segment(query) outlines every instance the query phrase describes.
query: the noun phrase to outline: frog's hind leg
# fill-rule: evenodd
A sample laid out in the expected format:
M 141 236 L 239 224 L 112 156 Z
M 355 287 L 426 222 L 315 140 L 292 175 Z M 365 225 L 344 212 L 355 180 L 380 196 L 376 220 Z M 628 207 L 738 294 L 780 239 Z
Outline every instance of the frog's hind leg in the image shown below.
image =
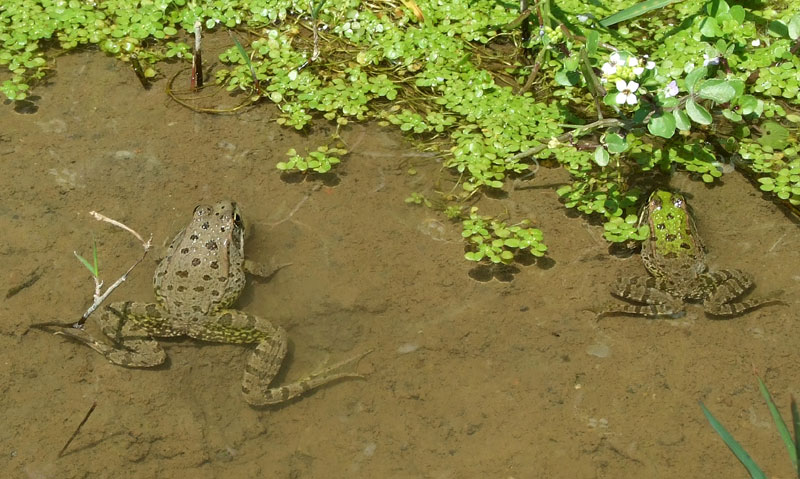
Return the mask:
M 615 303 L 607 305 L 598 315 L 597 319 L 614 314 L 625 314 L 652 317 L 678 315 L 684 311 L 684 305 L 682 299 L 673 296 L 664 291 L 657 279 L 651 276 L 640 276 L 642 277 L 622 278 L 618 279 L 611 287 L 611 294 L 620 298 L 641 304 L 623 304 Z
M 180 335 L 169 327 L 163 319 L 158 305 L 132 302 L 110 304 L 98 321 L 102 332 L 113 344 L 96 339 L 84 329 L 65 328 L 57 333 L 77 341 L 83 343 L 103 355 L 112 363 L 129 367 L 152 367 L 162 364 L 166 358 L 166 352 L 151 336 L 166 337 Z
M 737 302 L 733 302 L 752 288 L 754 284 L 752 277 L 747 273 L 737 269 L 730 270 L 720 270 L 700 275 L 699 277 L 705 284 L 704 288 L 711 291 L 704 304 L 705 311 L 711 315 L 723 318 L 736 316 L 759 307 L 771 304 L 783 304 L 782 301 L 770 298 L 751 299 Z
M 361 377 L 359 373 L 338 370 L 355 362 L 366 354 L 360 355 L 318 370 L 303 378 L 282 386 L 269 387 L 279 371 L 287 352 L 288 338 L 286 331 L 282 328 L 275 326 L 263 319 L 238 310 L 227 310 L 220 312 L 216 320 L 193 329 L 190 334 L 194 338 L 210 341 L 232 343 L 259 343 L 248 359 L 242 381 L 242 391 L 245 399 L 250 405 L 259 406 L 282 403 L 299 396 L 308 391 L 341 378 L 350 377 Z

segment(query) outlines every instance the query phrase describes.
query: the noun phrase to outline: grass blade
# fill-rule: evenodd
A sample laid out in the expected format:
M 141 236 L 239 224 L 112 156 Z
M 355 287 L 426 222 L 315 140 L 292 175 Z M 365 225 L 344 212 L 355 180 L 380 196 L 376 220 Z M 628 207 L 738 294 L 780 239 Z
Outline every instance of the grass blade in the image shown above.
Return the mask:
M 714 417 L 701 401 L 699 404 L 712 427 L 722 439 L 728 447 L 747 469 L 752 479 L 766 479 L 765 473 L 760 469 L 749 455 L 744 449 L 721 424 Z
M 325 4 L 326 0 L 320 0 L 312 9 L 311 14 L 312 20 L 317 20 L 319 12 Z
M 97 277 L 97 274 L 91 263 L 83 257 L 76 252 L 74 252 L 74 254 L 79 260 L 90 272 L 93 276 Z
M 251 74 L 251 78 L 253 83 L 254 88 L 258 91 L 259 89 L 259 82 L 254 68 L 251 62 L 250 57 L 247 53 L 245 49 L 233 33 L 229 30 L 228 32 L 231 38 L 234 42 L 240 55 L 249 69 Z
M 603 19 L 599 22 L 601 26 L 608 27 L 621 22 L 638 17 L 652 11 L 666 6 L 676 1 L 677 0 L 646 0 L 616 13 Z
M 98 258 L 96 244 L 96 240 L 93 239 L 93 274 L 96 278 L 99 274 Z
M 764 399 L 767 404 L 778 431 L 788 451 L 795 469 L 797 468 L 797 453 L 795 444 L 783 419 L 773 401 L 771 395 L 761 378 L 757 376 L 759 384 L 759 388 Z

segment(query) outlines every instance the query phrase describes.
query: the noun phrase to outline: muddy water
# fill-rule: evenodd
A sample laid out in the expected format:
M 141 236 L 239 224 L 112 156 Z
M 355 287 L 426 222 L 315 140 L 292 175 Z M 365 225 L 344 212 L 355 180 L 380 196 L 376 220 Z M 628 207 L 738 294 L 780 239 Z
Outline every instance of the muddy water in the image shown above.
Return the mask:
M 0 469 L 21 478 L 125 477 L 458 478 L 741 477 L 744 471 L 704 420 L 697 402 L 704 401 L 773 477 L 790 477 L 790 466 L 752 377 L 753 365 L 764 375 L 779 405 L 786 410 L 790 394 L 800 395 L 797 365 L 800 242 L 795 225 L 735 173 L 724 176 L 724 186 L 711 189 L 678 175 L 672 185 L 689 194 L 709 250 L 710 267 L 737 267 L 754 273 L 758 296 L 780 290 L 788 305 L 765 308 L 731 321 L 709 321 L 695 304 L 682 319 L 653 321 L 618 316 L 596 323 L 590 311 L 609 301 L 608 286 L 616 277 L 645 273 L 637 255 L 624 260 L 610 256 L 600 228 L 565 213 L 553 190 L 568 179 L 564 171 L 548 169 L 504 199 L 482 199 L 481 211 L 533 218 L 550 246 L 549 261 L 517 268 L 512 281 L 475 281 L 457 229 L 425 208 L 405 205 L 403 199 L 412 191 L 429 191 L 441 172 L 395 133 L 373 125 L 348 127 L 340 133 L 352 151 L 339 169 L 338 184 L 283 182 L 274 166 L 289 148 L 310 149 L 325 143 L 333 131 L 322 125 L 306 136 L 274 124 L 275 111 L 264 107 L 229 116 L 199 115 L 166 99 L 162 82 L 145 92 L 127 68 L 101 55 L 85 53 L 60 58 L 51 84 L 37 89 L 39 111 L 18 115 L 9 104 L 0 108 L 0 231 L 0 308 Z M 288 329 L 292 349 L 278 382 L 298 378 L 327 360 L 332 362 L 375 348 L 357 367 L 365 379 L 340 381 L 278 408 L 249 408 L 239 393 L 247 346 L 201 344 L 190 340 L 164 341 L 169 363 L 152 371 L 117 367 L 86 347 L 28 327 L 35 322 L 76 319 L 90 303 L 93 284 L 71 252 L 89 253 L 93 236 L 97 240 L 103 277 L 110 282 L 138 257 L 141 247 L 128 234 L 90 219 L 87 211 L 98 210 L 154 237 L 155 249 L 111 299 L 153 300 L 151 277 L 164 243 L 187 222 L 195 204 L 226 198 L 238 200 L 254 228 L 246 249 L 249 258 L 293 263 L 267 282 L 251 281 L 238 306 Z M 94 401 L 97 408 L 62 458 L 56 455 Z M 25 285 L 9 298 L 5 292 Z

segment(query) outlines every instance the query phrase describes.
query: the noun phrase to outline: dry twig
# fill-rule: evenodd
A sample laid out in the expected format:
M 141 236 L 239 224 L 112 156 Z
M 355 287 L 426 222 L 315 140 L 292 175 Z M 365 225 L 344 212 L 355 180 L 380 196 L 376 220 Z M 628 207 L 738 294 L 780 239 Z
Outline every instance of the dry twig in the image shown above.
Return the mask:
M 102 291 L 103 281 L 96 276 L 93 276 L 95 284 L 94 302 L 73 326 L 75 328 L 82 329 L 84 324 L 88 318 L 116 288 L 126 281 L 128 276 L 134 268 L 144 260 L 151 246 L 152 236 L 146 241 L 136 231 L 124 224 L 116 220 L 107 217 L 95 211 L 89 212 L 95 219 L 109 223 L 126 231 L 133 235 L 142 243 L 143 249 L 142 255 L 125 273 L 103 292 Z

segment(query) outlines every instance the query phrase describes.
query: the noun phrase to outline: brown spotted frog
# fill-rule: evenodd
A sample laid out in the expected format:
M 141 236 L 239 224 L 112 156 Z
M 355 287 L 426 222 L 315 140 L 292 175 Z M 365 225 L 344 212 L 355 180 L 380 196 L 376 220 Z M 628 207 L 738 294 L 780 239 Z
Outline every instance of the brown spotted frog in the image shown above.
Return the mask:
M 264 405 L 284 402 L 315 388 L 344 377 L 361 377 L 357 373 L 337 371 L 344 366 L 356 362 L 363 354 L 322 369 L 292 383 L 276 387 L 269 387 L 280 368 L 287 351 L 287 334 L 285 330 L 258 316 L 232 308 L 245 286 L 245 271 L 268 277 L 275 272 L 244 259 L 244 224 L 236 202 L 222 201 L 212 206 L 202 205 L 196 207 L 189 225 L 175 236 L 154 275 L 155 303 L 125 301 L 109 305 L 99 321 L 102 332 L 112 341 L 98 341 L 83 329 L 65 328 L 60 333 L 85 344 L 102 354 L 114 364 L 131 367 L 154 367 L 166 361 L 165 351 L 153 338 L 162 338 L 186 336 L 203 341 L 241 344 L 250 343 L 257 344 L 244 369 L 242 388 L 245 400 L 252 405 Z

